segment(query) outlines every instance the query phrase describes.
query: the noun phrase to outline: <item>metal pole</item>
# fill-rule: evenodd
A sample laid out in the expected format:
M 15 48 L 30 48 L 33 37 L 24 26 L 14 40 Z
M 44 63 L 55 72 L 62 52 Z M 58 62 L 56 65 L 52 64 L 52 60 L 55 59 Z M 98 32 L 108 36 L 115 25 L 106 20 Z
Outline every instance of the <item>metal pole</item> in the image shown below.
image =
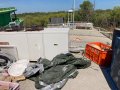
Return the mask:
M 68 13 L 68 27 L 69 25 L 69 11 Z
M 73 14 L 71 11 L 71 24 L 73 21 L 73 16 L 72 18 Z
M 74 22 L 75 10 L 75 0 L 73 0 L 73 29 L 74 27 Z
M 96 1 L 94 0 L 94 10 L 95 12 L 96 2 Z

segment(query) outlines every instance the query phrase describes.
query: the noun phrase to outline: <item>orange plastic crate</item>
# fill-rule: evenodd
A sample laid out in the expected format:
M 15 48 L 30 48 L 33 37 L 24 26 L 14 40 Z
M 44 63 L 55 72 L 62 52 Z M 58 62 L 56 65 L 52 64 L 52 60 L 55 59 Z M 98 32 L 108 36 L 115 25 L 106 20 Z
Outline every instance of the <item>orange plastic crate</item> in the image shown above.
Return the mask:
M 85 56 L 99 65 L 105 67 L 110 65 L 111 64 L 112 56 L 112 51 L 111 46 L 104 44 L 100 42 L 93 42 L 86 44 L 85 55 Z

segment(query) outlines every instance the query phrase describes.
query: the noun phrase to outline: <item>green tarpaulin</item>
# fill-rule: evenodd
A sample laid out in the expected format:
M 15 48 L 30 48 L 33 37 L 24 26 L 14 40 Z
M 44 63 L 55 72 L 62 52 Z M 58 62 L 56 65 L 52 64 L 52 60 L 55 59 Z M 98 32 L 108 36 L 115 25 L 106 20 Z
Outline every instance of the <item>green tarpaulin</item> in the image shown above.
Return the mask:
M 82 58 L 75 58 L 72 54 L 68 53 L 66 54 L 62 54 L 58 55 L 55 57 L 54 57 L 52 61 L 50 61 L 46 59 L 41 59 L 41 57 L 37 63 L 38 64 L 43 64 L 44 68 L 44 71 L 41 73 L 39 73 L 39 72 L 34 75 L 31 76 L 30 79 L 35 81 L 35 86 L 36 88 L 41 90 L 42 88 L 46 88 L 50 86 L 50 88 L 56 87 L 58 90 L 58 88 L 60 89 L 61 87 L 57 87 L 56 84 L 57 83 L 61 82 L 59 81 L 67 80 L 69 78 L 74 78 L 76 77 L 78 73 L 77 69 L 82 69 L 87 67 L 90 66 L 91 63 L 90 60 L 89 60 Z M 52 90 L 57 90 L 55 89 L 49 89 Z M 42 90 L 46 90 L 48 89 L 44 89 Z

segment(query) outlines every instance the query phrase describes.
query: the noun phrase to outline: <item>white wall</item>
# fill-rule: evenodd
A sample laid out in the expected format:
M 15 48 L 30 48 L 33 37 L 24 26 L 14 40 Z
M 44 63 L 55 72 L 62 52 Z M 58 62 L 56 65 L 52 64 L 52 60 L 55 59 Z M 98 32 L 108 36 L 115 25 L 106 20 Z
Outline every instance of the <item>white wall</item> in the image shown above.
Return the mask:
M 45 28 L 45 30 L 43 31 L 21 32 L 0 32 L 0 42 L 8 42 L 11 44 L 9 45 L 14 45 L 16 46 L 18 51 L 19 59 L 28 59 L 32 61 L 36 61 L 38 58 L 43 57 L 41 58 L 46 58 L 51 60 L 54 56 L 61 53 L 68 52 L 68 33 L 69 29 L 67 28 Z

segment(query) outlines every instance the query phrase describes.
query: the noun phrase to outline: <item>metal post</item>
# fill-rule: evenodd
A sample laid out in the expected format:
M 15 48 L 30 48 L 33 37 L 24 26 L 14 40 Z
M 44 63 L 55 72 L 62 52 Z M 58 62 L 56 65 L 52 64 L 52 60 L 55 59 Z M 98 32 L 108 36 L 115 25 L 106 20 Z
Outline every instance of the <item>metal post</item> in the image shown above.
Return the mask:
M 68 27 L 69 25 L 69 11 L 68 13 Z
M 73 16 L 72 18 L 73 14 L 72 16 L 73 13 L 71 11 L 71 24 L 73 21 Z
M 73 29 L 74 27 L 74 23 L 75 25 L 74 21 L 75 11 L 75 0 L 73 0 Z
M 95 12 L 96 2 L 96 1 L 94 0 L 94 10 Z

